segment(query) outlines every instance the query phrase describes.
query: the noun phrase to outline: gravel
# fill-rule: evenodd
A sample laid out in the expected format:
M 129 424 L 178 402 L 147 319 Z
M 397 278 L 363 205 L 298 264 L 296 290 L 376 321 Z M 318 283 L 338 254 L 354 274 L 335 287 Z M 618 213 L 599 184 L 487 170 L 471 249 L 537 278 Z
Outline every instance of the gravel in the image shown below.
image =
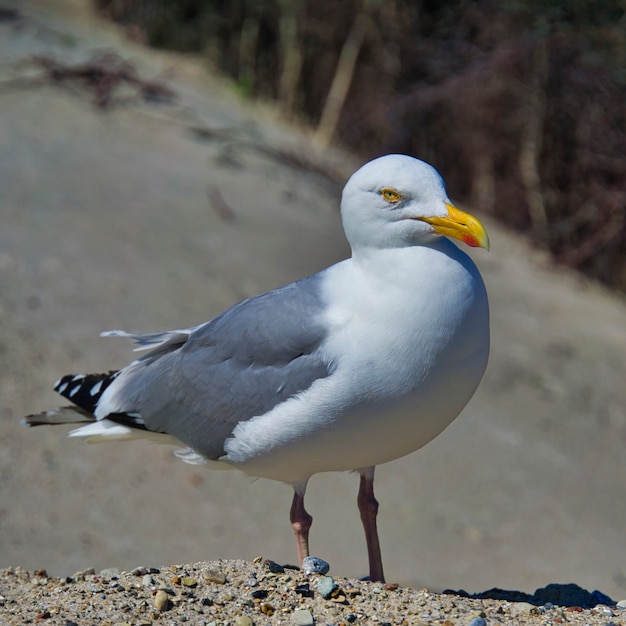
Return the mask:
M 523 594 L 519 602 L 493 597 L 514 597 L 514 593 L 495 589 L 479 598 L 452 592 L 438 593 L 401 587 L 397 585 L 308 574 L 289 566 L 279 566 L 260 557 L 253 562 L 224 560 L 158 568 L 137 567 L 128 573 L 109 568 L 98 574 L 86 570 L 71 577 L 59 578 L 48 576 L 45 570 L 31 571 L 20 568 L 0 569 L 0 625 L 27 624 L 61 625 L 148 626 L 152 624 L 179 624 L 257 626 L 268 624 L 315 624 L 442 625 L 488 626 L 494 624 L 520 624 L 617 625 L 626 623 L 626 611 L 607 598 L 611 605 L 601 604 L 589 608 L 573 605 L 561 605 L 549 600 L 538 606 L 535 597 Z M 571 597 L 571 590 L 552 585 L 536 592 L 536 596 L 555 599 Z M 320 587 L 326 591 L 330 580 L 333 588 L 328 594 L 319 592 Z

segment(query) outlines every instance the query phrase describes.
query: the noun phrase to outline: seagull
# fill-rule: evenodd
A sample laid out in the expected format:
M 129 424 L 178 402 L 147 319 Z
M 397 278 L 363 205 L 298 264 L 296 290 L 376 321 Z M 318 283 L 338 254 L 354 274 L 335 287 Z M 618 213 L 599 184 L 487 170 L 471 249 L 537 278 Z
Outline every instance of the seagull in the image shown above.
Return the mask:
M 449 238 L 489 250 L 489 237 L 479 220 L 451 204 L 438 171 L 423 161 L 398 153 L 378 158 L 362 166 L 347 182 L 341 200 L 342 221 L 352 252 L 351 257 L 301 280 L 235 304 L 213 320 L 190 328 L 141 334 L 110 330 L 102 335 L 130 337 L 144 353 L 124 368 L 101 374 L 63 376 L 54 389 L 74 404 L 24 418 L 25 425 L 85 423 L 68 434 L 94 442 L 147 438 L 184 446 L 175 453 L 187 463 L 236 468 L 249 475 L 289 483 L 294 492 L 290 513 L 300 564 L 309 554 L 309 532 L 312 520 L 303 503 L 307 484 L 313 474 L 332 471 L 354 471 L 361 475 L 357 501 L 366 538 L 370 581 L 385 581 L 377 528 L 378 503 L 373 490 L 375 467 L 419 449 L 443 431 L 459 414 L 476 391 L 487 364 L 489 352 L 489 307 L 485 286 L 475 263 Z

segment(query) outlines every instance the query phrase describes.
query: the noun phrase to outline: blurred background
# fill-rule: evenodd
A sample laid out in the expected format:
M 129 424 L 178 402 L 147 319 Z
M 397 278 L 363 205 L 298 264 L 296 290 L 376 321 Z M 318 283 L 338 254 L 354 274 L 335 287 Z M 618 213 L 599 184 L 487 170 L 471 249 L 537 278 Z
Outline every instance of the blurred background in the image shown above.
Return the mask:
M 480 591 L 494 586 L 531 592 L 544 584 L 572 582 L 626 599 L 626 469 L 623 450 L 626 444 L 625 161 L 625 23 L 623 2 L 283 2 L 0 0 L 0 566 L 22 566 L 64 576 L 86 568 L 153 566 L 218 558 L 296 559 L 288 517 L 291 489 L 268 481 L 251 481 L 236 472 L 210 472 L 178 462 L 168 449 L 141 442 L 93 447 L 66 439 L 63 429 L 24 430 L 18 422 L 23 415 L 59 405 L 51 385 L 61 374 L 119 368 L 133 356 L 124 341 L 97 337 L 102 329 L 148 331 L 199 324 L 239 300 L 316 271 L 349 254 L 338 217 L 339 194 L 346 178 L 366 159 L 394 150 L 431 161 L 445 177 L 450 198 L 482 216 L 491 235 L 493 251 L 472 253 L 487 282 L 492 308 L 492 357 L 482 386 L 462 416 L 425 449 L 377 470 L 381 541 L 388 579 L 408 585 Z M 357 477 L 342 474 L 313 477 L 306 504 L 313 517 L 312 552 L 330 561 L 333 575 L 364 576 L 366 556 L 356 505 Z
M 409 153 L 446 166 L 448 183 L 457 195 L 515 229 L 528 233 L 534 244 L 550 251 L 558 262 L 580 270 L 622 291 L 626 290 L 626 159 L 626 6 L 623 0 L 390 1 L 374 0 L 241 0 L 225 3 L 219 0 L 94 0 L 102 13 L 124 25 L 129 35 L 154 47 L 200 53 L 215 70 L 232 78 L 241 94 L 274 102 L 285 115 L 313 127 L 315 141 L 327 146 L 332 140 L 367 158 L 389 152 Z

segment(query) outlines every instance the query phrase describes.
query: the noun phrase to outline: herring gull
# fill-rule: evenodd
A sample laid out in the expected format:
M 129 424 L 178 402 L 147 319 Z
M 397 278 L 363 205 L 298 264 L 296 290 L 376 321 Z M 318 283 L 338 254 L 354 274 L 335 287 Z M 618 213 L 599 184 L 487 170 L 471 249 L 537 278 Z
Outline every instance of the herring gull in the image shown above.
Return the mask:
M 360 474 L 358 506 L 366 538 L 371 580 L 385 580 L 376 523 L 378 507 L 373 488 L 375 466 L 409 454 L 432 440 L 457 417 L 474 393 L 486 368 L 489 350 L 489 308 L 484 283 L 473 261 L 448 238 L 476 247 L 489 248 L 488 235 L 479 221 L 450 203 L 440 174 L 425 162 L 403 155 L 385 155 L 362 166 L 347 182 L 340 202 L 343 226 L 352 250 L 351 257 L 307 278 L 238 303 L 213 320 L 191 328 L 143 334 L 109 331 L 103 335 L 131 337 L 145 353 L 122 369 L 104 374 L 63 376 L 54 388 L 74 405 L 25 418 L 26 425 L 88 422 L 69 433 L 93 441 L 115 441 L 145 437 L 185 446 L 176 453 L 183 461 L 236 468 L 251 476 L 269 478 L 292 485 L 294 493 L 290 514 L 300 562 L 309 554 L 308 536 L 312 520 L 303 503 L 309 477 L 320 472 L 353 470 Z

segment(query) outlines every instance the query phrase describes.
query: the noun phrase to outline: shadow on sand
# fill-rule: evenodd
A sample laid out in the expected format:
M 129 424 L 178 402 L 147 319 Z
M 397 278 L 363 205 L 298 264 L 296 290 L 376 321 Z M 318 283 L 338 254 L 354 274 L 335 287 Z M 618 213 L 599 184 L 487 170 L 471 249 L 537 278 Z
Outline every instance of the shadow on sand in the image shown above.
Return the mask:
M 615 606 L 616 602 L 602 592 L 595 590 L 591 592 L 574 583 L 564 584 L 552 583 L 544 587 L 537 589 L 532 595 L 519 591 L 494 588 L 478 593 L 471 594 L 463 590 L 446 590 L 442 593 L 453 594 L 474 599 L 486 599 L 503 600 L 511 602 L 525 602 L 537 606 L 543 606 L 549 604 L 568 607 L 592 608 L 599 605 Z

